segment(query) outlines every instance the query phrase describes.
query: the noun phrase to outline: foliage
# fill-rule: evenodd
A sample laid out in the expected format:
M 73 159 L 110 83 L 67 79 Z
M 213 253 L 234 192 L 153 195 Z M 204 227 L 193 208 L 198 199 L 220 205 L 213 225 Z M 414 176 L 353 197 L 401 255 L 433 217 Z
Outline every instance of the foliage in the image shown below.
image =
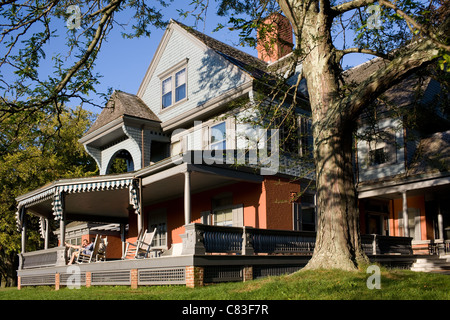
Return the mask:
M 92 122 L 92 114 L 80 108 L 73 110 L 60 106 L 61 112 L 58 116 L 41 112 L 35 112 L 22 118 L 17 114 L 0 123 L 0 135 L 2 149 L 0 153 L 0 273 L 3 278 L 10 276 L 13 268 L 16 254 L 20 251 L 20 234 L 17 230 L 17 226 L 15 218 L 16 208 L 16 197 L 25 193 L 31 191 L 57 179 L 79 177 L 91 175 L 97 171 L 96 166 L 92 159 L 87 155 L 82 146 L 78 141 Z M 42 246 L 42 242 L 38 233 L 39 228 L 37 218 L 30 217 L 30 225 L 28 234 L 27 250 L 35 250 Z

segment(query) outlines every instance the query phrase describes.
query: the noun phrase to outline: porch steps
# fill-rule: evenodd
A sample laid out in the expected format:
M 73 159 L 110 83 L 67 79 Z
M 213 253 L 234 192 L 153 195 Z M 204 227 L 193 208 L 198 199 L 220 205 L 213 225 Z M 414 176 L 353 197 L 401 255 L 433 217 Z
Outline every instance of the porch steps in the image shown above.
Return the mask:
M 412 264 L 411 270 L 421 272 L 436 272 L 441 273 L 450 274 L 450 256 L 422 256 L 416 259 L 416 262 Z

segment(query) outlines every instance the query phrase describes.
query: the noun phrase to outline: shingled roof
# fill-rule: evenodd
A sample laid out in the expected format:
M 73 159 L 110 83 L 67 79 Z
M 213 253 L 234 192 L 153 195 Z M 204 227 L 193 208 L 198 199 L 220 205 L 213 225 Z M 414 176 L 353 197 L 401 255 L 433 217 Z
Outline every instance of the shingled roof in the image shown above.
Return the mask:
M 419 146 L 416 151 L 413 163 L 411 165 L 408 171 L 408 175 L 414 175 L 445 172 L 450 172 L 450 131 L 446 131 L 444 132 L 439 132 L 421 140 Z
M 206 35 L 198 31 L 191 27 L 184 25 L 184 24 L 172 19 L 173 22 L 177 24 L 185 30 L 205 44 L 205 45 L 219 54 L 240 68 L 248 73 L 252 76 L 258 79 L 268 74 L 267 69 L 268 64 L 264 61 L 260 59 L 233 47 L 220 41 Z
M 123 116 L 130 116 L 138 118 L 160 122 L 160 120 L 138 96 L 120 91 L 114 91 L 109 101 L 87 133 L 88 134 Z

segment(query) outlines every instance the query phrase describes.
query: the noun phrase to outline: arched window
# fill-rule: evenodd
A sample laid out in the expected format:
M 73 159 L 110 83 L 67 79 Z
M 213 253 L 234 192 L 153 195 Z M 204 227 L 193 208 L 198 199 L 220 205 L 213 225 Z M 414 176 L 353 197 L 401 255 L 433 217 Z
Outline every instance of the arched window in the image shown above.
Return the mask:
M 129 172 L 134 171 L 134 164 L 133 159 L 130 153 L 126 150 L 121 150 L 117 152 L 116 152 L 112 158 L 111 159 L 108 165 L 107 174 L 115 174 Z

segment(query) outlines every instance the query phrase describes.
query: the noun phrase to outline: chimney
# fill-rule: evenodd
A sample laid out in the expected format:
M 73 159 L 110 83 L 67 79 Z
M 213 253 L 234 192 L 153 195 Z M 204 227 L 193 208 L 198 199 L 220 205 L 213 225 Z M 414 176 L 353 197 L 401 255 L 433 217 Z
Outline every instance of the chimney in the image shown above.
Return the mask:
M 290 22 L 286 17 L 279 13 L 271 13 L 263 22 L 263 27 L 259 30 L 258 35 L 257 49 L 258 53 L 258 58 L 266 62 L 271 63 L 278 60 L 291 52 L 293 47 L 293 31 Z

